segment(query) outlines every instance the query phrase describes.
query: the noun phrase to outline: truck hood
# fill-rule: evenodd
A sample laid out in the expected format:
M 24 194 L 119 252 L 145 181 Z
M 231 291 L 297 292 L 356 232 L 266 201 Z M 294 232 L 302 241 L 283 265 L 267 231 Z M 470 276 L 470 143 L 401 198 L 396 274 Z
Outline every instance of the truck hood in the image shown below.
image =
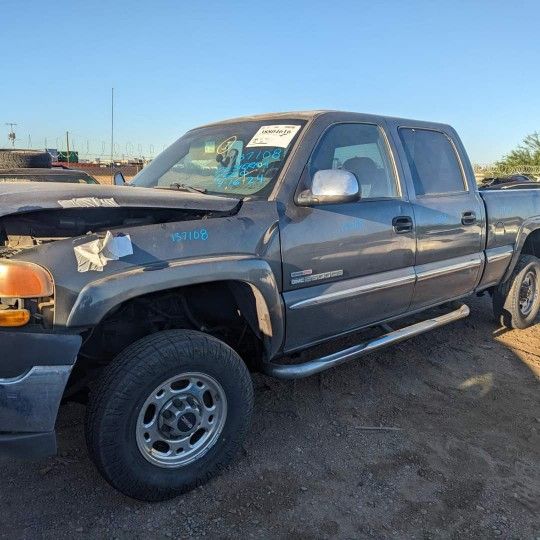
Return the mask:
M 114 186 L 79 184 L 53 183 L 10 183 L 0 185 L 0 217 L 16 214 L 29 213 L 44 210 L 59 210 L 63 209 L 107 207 L 112 208 L 152 208 L 223 213 L 232 212 L 239 207 L 241 199 L 177 191 L 127 186 Z

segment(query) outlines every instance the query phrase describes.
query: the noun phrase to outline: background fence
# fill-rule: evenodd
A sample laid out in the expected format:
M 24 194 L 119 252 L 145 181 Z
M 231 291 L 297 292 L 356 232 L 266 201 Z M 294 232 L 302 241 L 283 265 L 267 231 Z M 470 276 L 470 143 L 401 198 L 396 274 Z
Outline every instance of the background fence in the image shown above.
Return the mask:
M 110 183 L 112 177 L 111 168 L 101 168 L 98 164 L 108 165 L 111 161 L 111 149 L 109 141 L 89 138 L 75 132 L 69 132 L 69 149 L 78 153 L 79 161 L 90 161 L 96 168 L 88 173 L 104 183 Z M 132 178 L 141 167 L 135 168 L 129 164 L 138 161 L 145 163 L 152 160 L 158 153 L 165 149 L 166 145 L 158 145 L 128 141 L 115 143 L 113 151 L 114 161 L 121 162 L 126 165 L 113 167 L 113 170 L 122 170 L 126 179 Z M 474 173 L 478 182 L 487 177 L 520 174 L 530 175 L 540 179 L 540 166 L 500 166 L 493 164 L 474 164 Z M 67 142 L 65 134 L 41 139 L 35 139 L 29 134 L 18 133 L 15 142 L 15 148 L 28 148 L 40 150 L 47 148 L 54 148 L 60 151 L 66 151 Z M 5 143 L 0 143 L 0 147 L 12 147 L 6 135 Z M 82 168 L 83 162 L 72 167 Z
M 492 176 L 505 176 L 515 174 L 531 175 L 535 177 L 540 177 L 540 166 L 530 166 L 526 165 L 520 166 L 509 166 L 489 164 L 485 165 L 475 164 L 474 167 L 475 176 L 479 179 Z
M 95 162 L 111 163 L 111 148 L 110 141 L 88 138 L 80 134 L 69 132 L 69 150 L 78 153 L 80 159 Z M 114 160 L 121 161 L 134 161 L 139 160 L 146 161 L 150 160 L 163 150 L 167 146 L 128 141 L 115 143 L 113 152 Z M 65 152 L 67 148 L 66 134 L 53 137 L 35 138 L 30 135 L 17 134 L 14 147 L 41 150 L 49 148 Z M 7 137 L 0 137 L 0 147 L 10 148 L 11 144 Z

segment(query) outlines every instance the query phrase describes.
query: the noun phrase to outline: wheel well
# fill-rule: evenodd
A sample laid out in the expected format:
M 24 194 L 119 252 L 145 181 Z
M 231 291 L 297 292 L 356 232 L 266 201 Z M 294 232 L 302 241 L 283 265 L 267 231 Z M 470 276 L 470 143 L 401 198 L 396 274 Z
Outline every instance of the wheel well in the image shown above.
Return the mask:
M 101 320 L 99 324 L 83 333 L 83 344 L 68 387 L 67 395 L 83 392 L 96 377 L 101 369 L 130 344 L 143 337 L 164 330 L 184 328 L 197 330 L 217 337 L 237 351 L 251 369 L 257 369 L 263 354 L 263 336 L 259 328 L 262 323 L 259 319 L 257 311 L 257 300 L 253 291 L 247 283 L 236 281 L 218 281 L 153 292 L 132 298 L 116 306 Z
M 540 258 L 540 229 L 536 229 L 529 234 L 526 238 L 523 246 L 520 254 L 531 255 Z

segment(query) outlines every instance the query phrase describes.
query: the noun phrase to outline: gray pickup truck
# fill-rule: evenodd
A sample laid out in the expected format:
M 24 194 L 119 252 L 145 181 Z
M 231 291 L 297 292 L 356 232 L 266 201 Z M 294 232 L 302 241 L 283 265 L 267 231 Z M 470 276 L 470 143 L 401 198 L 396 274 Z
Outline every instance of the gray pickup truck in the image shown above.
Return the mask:
M 248 431 L 254 399 L 250 371 L 257 370 L 274 377 L 294 379 L 314 374 L 369 352 L 467 316 L 470 310 L 459 299 L 486 291 L 492 296 L 495 315 L 506 327 L 525 328 L 535 322 L 540 302 L 540 191 L 535 189 L 478 191 L 469 159 L 456 132 L 449 125 L 345 112 L 317 111 L 247 117 L 212 124 L 189 131 L 161 154 L 128 185 L 7 184 L 0 188 L 0 450 L 19 456 L 37 456 L 56 452 L 55 422 L 61 400 L 78 399 L 87 403 L 86 436 L 90 456 L 109 483 L 131 497 L 149 501 L 171 498 L 205 481 L 225 466 L 238 451 Z M 357 344 L 320 357 L 310 347 L 355 332 Z

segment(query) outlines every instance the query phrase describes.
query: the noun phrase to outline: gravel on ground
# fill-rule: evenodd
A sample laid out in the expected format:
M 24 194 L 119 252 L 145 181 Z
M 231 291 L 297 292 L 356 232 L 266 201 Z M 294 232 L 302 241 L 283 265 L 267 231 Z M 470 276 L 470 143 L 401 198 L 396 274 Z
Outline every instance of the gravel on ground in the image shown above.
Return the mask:
M 488 298 L 471 300 L 471 317 L 314 377 L 294 382 L 275 380 L 255 374 L 256 406 L 252 429 L 241 456 L 223 474 L 206 485 L 178 499 L 158 504 L 146 504 L 125 498 L 104 482 L 88 459 L 83 436 L 84 406 L 71 403 L 62 407 L 58 422 L 59 456 L 29 463 L 0 458 L 0 538 L 352 538 L 540 538 L 540 325 L 520 332 L 498 329 L 492 317 Z

